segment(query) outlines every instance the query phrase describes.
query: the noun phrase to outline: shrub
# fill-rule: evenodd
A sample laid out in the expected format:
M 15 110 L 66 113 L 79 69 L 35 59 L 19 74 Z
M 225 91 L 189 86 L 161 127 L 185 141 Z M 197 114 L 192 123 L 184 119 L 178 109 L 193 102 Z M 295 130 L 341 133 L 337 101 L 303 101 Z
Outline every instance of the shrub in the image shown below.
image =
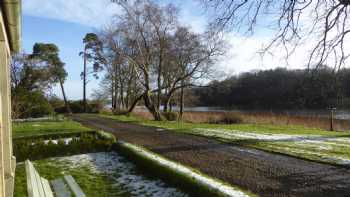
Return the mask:
M 102 131 L 97 131 L 97 135 L 102 139 L 104 140 L 108 140 L 114 142 L 116 142 L 116 139 L 114 135 L 113 134 Z
M 103 104 L 98 101 L 88 101 L 87 103 L 87 107 L 86 112 L 89 113 L 99 113 L 103 108 Z M 83 101 L 81 100 L 77 101 L 74 101 L 70 102 L 70 107 L 73 113 L 84 113 L 84 108 Z M 62 110 L 64 110 L 63 108 Z
M 79 100 L 80 101 L 73 101 L 70 103 L 70 107 L 73 113 L 83 113 L 84 111 L 83 105 L 83 101 Z
M 227 112 L 229 113 L 222 113 L 224 114 L 220 117 L 216 118 L 209 118 L 208 122 L 214 124 L 238 124 L 243 122 L 243 120 L 241 116 L 239 114 L 235 113 L 231 113 Z
M 26 90 L 22 89 L 18 89 L 12 94 L 16 95 L 12 97 L 12 114 L 13 118 L 35 118 L 53 114 L 53 109 L 46 98 L 44 94 L 40 91 L 36 91 L 30 92 Z
M 165 119 L 169 121 L 176 121 L 178 118 L 178 113 L 176 112 L 163 112 L 162 114 Z
M 103 109 L 98 113 L 105 115 L 113 115 L 112 111 L 109 109 L 103 108 L 105 109 Z
M 48 100 L 51 106 L 57 114 L 58 113 L 65 113 L 66 111 L 66 109 L 64 101 L 56 96 L 51 96 Z
M 88 112 L 91 113 L 98 113 L 102 110 L 104 106 L 103 103 L 102 103 L 99 101 L 92 101 L 88 102 Z
M 129 113 L 129 111 L 128 110 L 118 109 L 114 109 L 113 112 L 114 115 L 128 115 Z

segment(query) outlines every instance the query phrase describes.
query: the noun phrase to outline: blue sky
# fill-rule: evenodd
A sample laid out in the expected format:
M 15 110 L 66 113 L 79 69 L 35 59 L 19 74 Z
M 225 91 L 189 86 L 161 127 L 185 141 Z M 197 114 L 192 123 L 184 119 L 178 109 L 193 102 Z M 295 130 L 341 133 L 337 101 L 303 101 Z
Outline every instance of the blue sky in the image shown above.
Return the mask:
M 66 91 L 69 99 L 81 99 L 82 95 L 82 83 L 80 77 L 83 62 L 81 57 L 77 54 L 83 49 L 82 39 L 87 32 L 94 32 L 108 24 L 112 17 L 119 12 L 120 8 L 115 4 L 111 4 L 109 0 L 23 0 L 23 27 L 22 31 L 23 43 L 23 50 L 30 53 L 35 42 L 41 42 L 54 43 L 60 48 L 60 57 L 66 64 L 66 69 L 69 75 L 65 85 Z M 263 44 L 270 39 L 266 35 L 266 31 L 261 31 L 260 33 L 250 37 L 246 37 L 234 32 L 228 33 L 225 36 L 230 47 L 227 53 L 216 66 L 216 69 L 226 75 L 235 74 L 252 70 L 261 69 L 267 69 L 285 65 L 280 56 L 276 56 L 265 58 L 262 62 L 260 57 L 256 53 Z M 180 8 L 180 22 L 192 27 L 193 31 L 199 32 L 204 31 L 207 19 L 197 0 L 156 0 L 162 4 L 171 2 Z M 98 80 L 92 80 L 88 85 L 88 95 L 90 95 L 94 89 L 98 89 Z M 301 58 L 293 58 L 290 67 L 300 67 Z M 60 90 L 57 87 L 52 90 L 54 94 L 61 96 Z
M 22 35 L 23 39 L 22 43 L 24 52 L 30 53 L 35 42 L 54 43 L 60 48 L 60 58 L 66 63 L 65 67 L 69 75 L 68 76 L 65 86 L 69 99 L 80 99 L 82 92 L 82 83 L 80 78 L 80 74 L 82 70 L 82 58 L 77 54 L 83 49 L 82 39 L 86 33 L 95 31 L 93 27 L 52 19 L 23 15 L 23 24 Z M 92 88 L 96 88 L 98 84 L 91 82 L 89 85 L 89 92 L 91 92 Z M 61 96 L 60 90 L 56 86 L 52 91 L 59 96 Z
M 58 0 L 23 0 L 22 36 L 23 50 L 29 54 L 32 50 L 33 45 L 37 42 L 54 43 L 59 47 L 61 59 L 66 63 L 65 67 L 69 74 L 65 84 L 66 91 L 69 99 L 81 99 L 82 95 L 82 82 L 80 76 L 83 62 L 81 57 L 77 54 L 83 49 L 82 39 L 86 33 L 95 32 L 100 28 L 107 24 L 114 14 L 118 13 L 119 9 L 115 4 L 111 4 L 108 0 L 76 0 L 72 1 Z M 198 19 L 193 21 L 193 25 L 197 32 L 203 30 L 203 19 L 199 20 L 197 15 L 191 14 L 191 19 Z M 91 79 L 87 89 L 89 96 L 93 90 L 98 88 L 98 80 Z M 191 9 L 192 4 L 186 4 L 182 1 L 174 1 L 173 3 L 179 6 L 183 5 Z M 52 92 L 58 96 L 61 96 L 60 88 L 54 87 Z M 184 21 L 188 19 L 189 12 L 183 11 L 182 13 Z M 160 3 L 166 3 L 165 0 Z

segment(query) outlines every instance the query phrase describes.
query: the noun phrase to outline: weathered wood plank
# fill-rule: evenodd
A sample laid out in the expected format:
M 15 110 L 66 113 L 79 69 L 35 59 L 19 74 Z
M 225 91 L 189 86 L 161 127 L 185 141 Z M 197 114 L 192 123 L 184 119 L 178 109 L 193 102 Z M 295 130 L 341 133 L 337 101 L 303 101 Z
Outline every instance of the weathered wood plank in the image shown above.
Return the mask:
M 62 178 L 58 178 L 60 179 L 56 179 L 52 181 L 51 180 L 51 184 L 52 184 L 55 195 L 55 196 L 60 197 L 71 197 L 72 195 L 68 188 L 65 184 Z
M 49 183 L 48 180 L 45 179 L 41 177 L 41 181 L 43 186 L 44 194 L 45 192 L 45 197 L 54 197 Z
M 45 197 L 45 193 L 43 188 L 43 184 L 42 184 L 40 175 L 38 173 L 34 167 L 32 163 L 31 165 L 34 172 L 36 184 L 36 186 L 39 192 L 39 196 L 41 197 Z
M 40 177 L 39 173 L 36 170 L 33 164 L 28 160 L 27 161 L 26 159 L 25 164 L 27 179 L 27 188 L 28 196 L 31 197 L 54 197 L 52 190 L 51 190 L 49 182 L 44 178 Z
M 3 146 L 0 145 L 0 196 L 5 196 L 5 178 L 4 163 L 4 159 Z M 3 126 L 2 117 L 2 99 L 1 99 L 4 95 L 5 94 L 0 91 L 0 142 L 2 142 L 2 141 L 4 130 L 2 124 Z M 0 15 L 0 22 L 1 24 L 1 13 Z M 1 61 L 0 59 L 0 66 L 2 66 Z M 0 29 L 1 29 L 1 25 L 0 24 Z M 1 41 L 0 43 L 1 45 Z
M 40 197 L 39 191 L 37 186 L 36 183 L 35 172 L 33 171 L 33 167 L 30 161 L 26 159 L 25 164 L 27 179 L 27 187 L 28 197 Z
M 26 160 L 25 163 L 26 172 L 27 176 L 27 186 L 28 196 L 31 197 L 54 197 L 54 193 L 56 197 L 70 197 L 73 195 L 76 197 L 86 197 L 86 196 L 74 179 L 71 175 L 68 175 L 64 176 L 64 181 L 63 178 L 56 179 L 52 181 L 51 182 L 54 192 L 55 193 L 52 192 L 49 181 L 44 178 L 42 178 L 36 170 L 33 164 L 28 160 Z
M 69 187 L 73 193 L 76 197 L 86 197 L 86 196 L 79 186 L 71 175 L 68 175 L 64 176 L 64 178 Z

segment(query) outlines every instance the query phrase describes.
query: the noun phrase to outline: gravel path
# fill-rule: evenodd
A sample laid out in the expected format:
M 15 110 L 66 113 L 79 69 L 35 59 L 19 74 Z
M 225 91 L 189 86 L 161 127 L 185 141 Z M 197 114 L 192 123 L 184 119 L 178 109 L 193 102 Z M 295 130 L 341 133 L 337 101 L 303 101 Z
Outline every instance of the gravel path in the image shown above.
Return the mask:
M 274 154 L 262 151 L 228 145 L 208 138 L 177 133 L 157 128 L 138 125 L 130 123 L 125 123 L 110 119 L 88 115 L 74 115 L 73 119 L 91 128 L 104 130 L 115 134 L 117 138 L 134 144 L 143 146 L 168 158 L 197 169 L 204 173 L 245 189 L 264 197 L 285 197 L 289 196 L 298 197 L 350 197 L 350 170 L 325 164 L 307 161 L 286 156 Z

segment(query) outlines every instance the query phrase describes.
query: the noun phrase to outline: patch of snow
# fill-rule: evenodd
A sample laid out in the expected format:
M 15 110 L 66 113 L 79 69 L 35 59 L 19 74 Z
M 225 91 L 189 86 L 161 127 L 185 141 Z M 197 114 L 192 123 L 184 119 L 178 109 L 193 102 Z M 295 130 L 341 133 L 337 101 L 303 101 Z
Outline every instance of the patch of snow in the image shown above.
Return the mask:
M 63 118 L 59 117 L 42 117 L 40 118 L 34 118 L 18 119 L 12 119 L 13 122 L 33 122 L 40 121 L 55 120 L 63 120 Z
M 230 147 L 235 150 L 237 150 L 241 152 L 244 152 L 256 155 L 261 155 L 261 151 L 253 150 L 254 149 L 241 148 L 234 146 Z
M 339 164 L 346 165 L 350 165 L 350 160 L 349 156 L 344 154 L 342 155 L 327 155 L 326 151 L 330 151 L 343 148 L 350 148 L 350 137 L 330 137 L 318 135 L 296 135 L 280 134 L 258 133 L 253 131 L 251 132 L 244 132 L 236 130 L 216 129 L 197 128 L 192 131 L 198 134 L 211 137 L 216 137 L 233 140 L 235 139 L 242 140 L 242 139 L 255 140 L 265 142 L 270 142 L 275 144 L 268 146 L 272 149 L 278 149 L 282 150 L 286 153 L 290 152 L 291 153 L 301 154 L 312 155 L 318 156 L 321 160 L 329 162 L 333 162 Z M 283 147 L 286 141 L 293 144 L 293 147 Z
M 126 159 L 115 152 L 110 152 L 108 153 L 93 153 L 77 155 L 67 157 L 57 158 L 61 162 L 68 163 L 70 168 L 78 168 L 84 166 L 88 167 L 91 171 L 97 174 L 101 174 L 105 175 L 115 181 L 112 187 L 122 188 L 122 190 L 126 191 L 133 196 L 144 196 L 157 197 L 161 196 L 168 197 L 183 197 L 188 196 L 176 188 L 170 187 L 160 180 L 154 180 L 148 179 L 136 173 L 136 166 L 132 163 L 127 161 Z
M 277 150 L 283 150 L 291 153 L 300 154 L 311 155 L 319 157 L 322 160 L 327 162 L 331 162 L 336 163 L 342 165 L 350 165 L 350 160 L 342 157 L 336 156 L 331 156 L 324 154 L 320 152 L 314 152 L 300 149 L 285 147 L 268 146 L 271 148 L 273 148 Z
M 48 141 L 52 141 L 53 144 L 58 144 L 59 139 L 58 141 L 58 139 L 55 139 L 51 140 L 44 140 L 44 143 L 47 144 L 50 142 Z M 62 139 L 67 146 L 69 143 L 70 142 L 74 139 L 72 138 L 62 138 Z
M 244 132 L 236 130 L 218 129 L 217 129 L 196 128 L 192 131 L 199 133 L 203 133 L 207 135 L 214 135 L 232 137 L 238 139 L 255 139 L 269 141 L 275 141 L 279 140 L 288 141 L 297 141 L 310 139 L 314 139 L 323 138 L 322 136 L 316 135 L 297 135 L 277 134 L 262 133 L 248 132 Z
M 190 177 L 195 180 L 228 196 L 235 197 L 248 197 L 250 196 L 244 193 L 244 192 L 237 189 L 226 184 L 224 184 L 214 179 L 207 177 L 204 176 L 182 165 L 168 160 L 158 156 L 157 155 L 147 151 L 144 149 L 134 145 L 124 142 L 118 142 L 123 146 L 124 146 L 132 150 L 137 152 L 142 155 L 154 161 L 154 162 L 158 162 L 161 165 L 165 166 L 182 174 Z

